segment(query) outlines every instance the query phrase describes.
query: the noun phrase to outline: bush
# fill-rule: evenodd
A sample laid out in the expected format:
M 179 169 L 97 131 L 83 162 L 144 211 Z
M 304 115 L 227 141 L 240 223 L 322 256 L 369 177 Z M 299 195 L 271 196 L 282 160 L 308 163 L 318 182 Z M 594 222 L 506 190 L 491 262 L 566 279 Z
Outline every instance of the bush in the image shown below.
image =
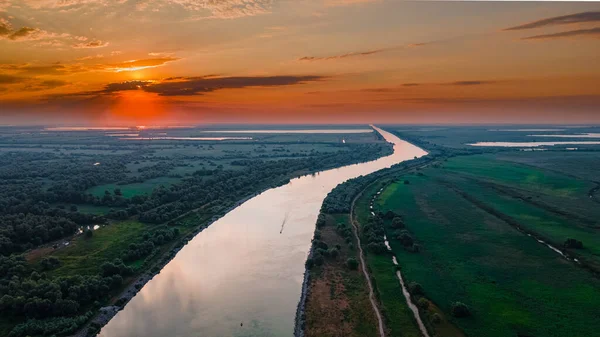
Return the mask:
M 305 267 L 310 270 L 311 269 L 313 268 L 314 264 L 314 260 L 312 258 L 308 258 L 305 263 Z
M 339 252 L 337 248 L 331 248 L 328 252 L 329 256 L 335 259 L 339 254 Z
M 317 266 L 319 266 L 323 265 L 324 261 L 323 255 L 317 254 L 316 255 L 313 260 L 314 260 L 314 264 Z
M 453 316 L 459 318 L 463 317 L 467 317 L 471 315 L 470 311 L 467 305 L 463 303 L 459 302 L 454 302 L 456 303 L 453 303 L 451 311 Z
M 405 225 L 400 217 L 394 217 L 392 220 L 391 226 L 394 228 L 401 229 L 405 227 Z
M 430 302 L 426 299 L 422 297 L 419 299 L 417 304 L 421 309 L 426 310 L 429 308 Z
M 357 260 L 354 258 L 348 258 L 346 262 L 347 267 L 351 270 L 355 270 L 357 269 L 359 264 Z
M 410 282 L 408 286 L 408 291 L 409 291 L 411 295 L 417 295 L 419 296 L 424 295 L 424 290 L 422 286 L 418 283 L 414 282 Z
M 583 249 L 583 244 L 581 241 L 571 238 L 569 238 L 565 241 L 564 246 L 565 248 L 582 249 Z
M 442 322 L 442 318 L 441 317 L 438 313 L 434 313 L 431 317 L 431 321 L 435 324 L 440 324 Z

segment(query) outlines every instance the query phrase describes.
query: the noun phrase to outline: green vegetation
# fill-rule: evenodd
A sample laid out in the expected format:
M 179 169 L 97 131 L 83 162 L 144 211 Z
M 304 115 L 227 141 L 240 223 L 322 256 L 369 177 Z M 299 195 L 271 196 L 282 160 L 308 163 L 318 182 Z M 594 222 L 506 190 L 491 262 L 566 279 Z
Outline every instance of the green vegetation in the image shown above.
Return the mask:
M 447 320 L 471 336 L 592 336 L 598 329 L 597 308 L 600 303 L 600 283 L 594 274 L 598 255 L 598 228 L 588 193 L 591 182 L 549 171 L 498 160 L 496 156 L 506 159 L 506 153 L 496 155 L 462 156 L 448 159 L 416 173 L 399 175 L 393 180 L 380 180 L 381 184 L 390 183 L 376 199 L 375 212 L 384 215 L 391 210 L 400 217 L 405 228 L 420 248 L 418 253 L 408 249 L 400 236 L 391 234 L 398 231 L 393 219 L 383 222 L 393 252 L 397 257 L 403 276 L 407 282 L 418 282 L 421 295 L 413 296 L 418 304 L 426 299 L 430 304 L 419 308 L 431 333 L 441 336 L 460 335 L 457 329 L 448 332 Z M 383 296 L 382 290 L 397 284 L 389 267 L 380 267 L 388 257 L 369 253 L 368 263 L 379 290 L 383 307 L 395 296 Z M 357 215 L 361 223 L 369 217 L 369 200 L 378 191 L 374 186 L 357 203 Z M 541 238 L 572 255 L 579 257 L 581 264 L 568 260 L 537 241 L 535 237 Z

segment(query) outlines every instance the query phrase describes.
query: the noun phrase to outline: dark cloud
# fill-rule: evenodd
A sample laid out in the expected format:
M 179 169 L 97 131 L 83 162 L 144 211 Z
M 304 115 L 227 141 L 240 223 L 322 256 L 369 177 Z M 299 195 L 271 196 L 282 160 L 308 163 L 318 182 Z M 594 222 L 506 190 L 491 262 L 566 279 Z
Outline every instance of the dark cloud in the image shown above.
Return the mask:
M 20 83 L 22 80 L 22 78 L 15 76 L 10 75 L 0 74 L 0 84 L 11 84 Z
M 153 82 L 147 81 L 126 81 L 128 82 L 112 83 L 106 85 L 103 91 L 107 93 L 129 90 L 136 90 L 146 86 L 152 83 Z
M 230 77 L 194 77 L 176 81 L 167 81 L 149 85 L 144 87 L 145 91 L 156 93 L 162 96 L 181 96 L 196 95 L 223 89 L 232 89 L 250 87 L 261 87 L 284 86 L 317 81 L 324 79 L 323 76 L 306 75 L 308 76 L 286 76 Z
M 553 17 L 535 21 L 521 25 L 504 29 L 505 31 L 514 30 L 521 30 L 530 29 L 548 26 L 568 24 L 574 23 L 593 22 L 600 22 L 600 11 L 589 11 L 575 14 Z
M 402 86 L 409 87 L 418 86 L 421 84 L 417 83 L 406 83 L 401 85 L 404 85 Z
M 27 39 L 38 32 L 39 30 L 35 28 L 29 27 L 23 27 L 16 31 L 15 31 L 8 35 L 8 38 L 12 40 L 16 40 Z
M 488 84 L 495 83 L 494 81 L 454 81 L 456 82 L 445 83 L 446 85 L 461 86 L 471 86 Z
M 136 90 L 142 90 L 162 96 L 185 96 L 200 95 L 211 92 L 224 89 L 236 89 L 250 87 L 264 87 L 285 86 L 317 81 L 325 79 L 325 76 L 307 75 L 305 76 L 268 76 L 246 77 L 182 77 L 172 78 L 161 81 L 131 81 L 107 84 L 103 90 L 71 94 L 71 96 L 85 96 L 110 94 L 121 91 Z
M 545 34 L 526 37 L 522 38 L 524 40 L 534 40 L 553 39 L 575 37 L 600 37 L 600 27 L 596 27 L 598 28 L 574 30 L 550 34 Z
M 0 18 L 0 36 L 6 36 L 10 34 L 12 30 L 11 26 L 10 26 L 9 22 L 2 18 Z

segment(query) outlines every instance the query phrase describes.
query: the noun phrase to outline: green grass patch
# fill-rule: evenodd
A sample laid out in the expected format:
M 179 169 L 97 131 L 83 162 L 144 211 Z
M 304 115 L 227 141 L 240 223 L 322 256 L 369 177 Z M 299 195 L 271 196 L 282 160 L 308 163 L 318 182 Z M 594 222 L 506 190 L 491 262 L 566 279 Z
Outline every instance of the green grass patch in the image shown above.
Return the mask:
M 450 189 L 434 180 L 426 172 L 425 176 L 408 176 L 409 185 L 396 183 L 391 193 L 385 191 L 377 201 L 377 208 L 383 211 L 391 210 L 402 215 L 408 229 L 422 248 L 418 254 L 406 251 L 397 240 L 391 239 L 390 244 L 397 257 L 406 281 L 420 283 L 425 291 L 425 296 L 436 304 L 454 324 L 458 326 L 469 336 L 590 336 L 600 329 L 600 322 L 595 318 L 600 300 L 600 283 L 592 275 L 499 219 L 476 207 Z M 451 318 L 451 306 L 456 301 L 467 303 L 473 315 L 468 318 Z

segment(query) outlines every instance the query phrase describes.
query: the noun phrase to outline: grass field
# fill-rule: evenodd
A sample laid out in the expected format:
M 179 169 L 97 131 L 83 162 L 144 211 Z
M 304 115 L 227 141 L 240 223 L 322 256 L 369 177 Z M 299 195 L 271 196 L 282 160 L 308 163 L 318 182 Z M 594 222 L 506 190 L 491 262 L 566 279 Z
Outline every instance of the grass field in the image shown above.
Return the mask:
M 590 272 L 567 260 L 509 224 L 477 206 L 457 193 L 458 189 L 495 208 L 545 236 L 553 235 L 560 243 L 568 236 L 583 238 L 586 254 L 596 255 L 598 233 L 580 220 L 569 219 L 568 215 L 559 215 L 541 206 L 562 206 L 579 203 L 587 197 L 588 182 L 529 167 L 496 161 L 492 156 L 452 158 L 440 168 L 425 169 L 422 173 L 401 177 L 411 182 L 407 184 L 396 182 L 389 185 L 377 199 L 376 208 L 381 211 L 391 210 L 402 215 L 407 228 L 421 247 L 420 253 L 407 252 L 397 240 L 391 239 L 390 244 L 406 280 L 420 283 L 424 288 L 425 296 L 435 304 L 451 322 L 463 330 L 467 336 L 595 336 L 599 328 L 600 282 Z M 536 203 L 500 193 L 496 185 L 489 185 L 490 181 L 506 189 L 518 189 L 518 193 L 546 196 Z M 376 277 L 381 263 L 378 257 L 368 259 L 379 289 L 398 282 L 390 278 Z M 466 318 L 453 318 L 450 313 L 454 301 L 466 302 L 473 316 Z M 439 326 L 433 325 L 438 336 L 448 335 Z M 388 237 L 392 237 L 393 230 L 386 222 Z M 360 209 L 367 215 L 368 208 L 363 201 Z M 551 203 L 559 200 L 571 200 L 559 205 Z M 385 305 L 385 295 L 381 299 Z
M 385 318 L 385 323 L 389 336 L 400 337 L 419 337 L 421 334 L 417 325 L 413 314 L 407 304 L 398 280 L 395 273 L 395 267 L 392 261 L 392 257 L 388 254 L 379 255 L 371 253 L 365 250 L 366 254 L 366 261 L 375 286 L 379 301 L 381 310 Z M 373 195 L 389 182 L 382 180 L 367 188 L 357 200 L 355 205 L 356 219 L 361 224 L 366 224 L 370 215 L 370 202 Z

